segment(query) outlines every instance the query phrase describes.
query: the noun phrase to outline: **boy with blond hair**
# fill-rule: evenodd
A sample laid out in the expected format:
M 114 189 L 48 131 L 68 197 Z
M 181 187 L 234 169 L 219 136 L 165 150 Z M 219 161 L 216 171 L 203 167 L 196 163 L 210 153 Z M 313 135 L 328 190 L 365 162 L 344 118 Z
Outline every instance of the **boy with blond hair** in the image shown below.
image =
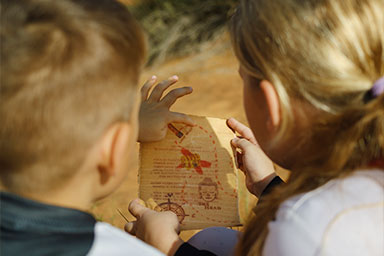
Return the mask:
M 159 251 L 105 223 L 98 222 L 87 211 L 94 202 L 107 196 L 121 184 L 135 156 L 135 148 L 138 132 L 138 116 L 140 101 L 136 86 L 145 56 L 145 41 L 141 29 L 123 5 L 113 0 L 1 0 L 1 21 L 0 26 L 1 46 L 0 127 L 0 186 L 1 212 L 0 255 L 108 255 L 162 255 Z M 175 89 L 161 99 L 164 90 L 177 81 L 177 77 L 173 77 L 158 84 L 149 96 L 149 91 L 155 85 L 156 77 L 152 77 L 142 88 L 140 118 L 140 141 L 160 140 L 163 136 L 168 122 L 192 122 L 183 114 L 170 112 L 169 108 L 178 98 L 191 92 L 191 87 Z

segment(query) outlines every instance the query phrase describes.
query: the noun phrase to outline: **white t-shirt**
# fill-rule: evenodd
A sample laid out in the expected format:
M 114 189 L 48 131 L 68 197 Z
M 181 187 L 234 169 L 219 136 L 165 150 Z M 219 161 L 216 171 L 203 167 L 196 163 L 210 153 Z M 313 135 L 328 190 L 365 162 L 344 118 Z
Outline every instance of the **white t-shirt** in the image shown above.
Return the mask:
M 136 238 L 114 227 L 107 223 L 101 222 L 97 222 L 95 226 L 95 236 L 93 244 L 90 251 L 89 250 L 88 256 L 137 256 L 165 256 L 161 252 L 147 244 Z
M 379 255 L 384 256 L 384 170 L 368 170 L 366 171 L 359 171 L 343 179 L 333 180 L 315 190 L 294 197 L 284 202 L 278 210 L 275 221 L 270 222 L 268 226 L 269 232 L 264 247 L 263 255 L 268 256 L 280 255 L 291 256 L 333 255 L 338 256 L 346 255 L 351 256 Z

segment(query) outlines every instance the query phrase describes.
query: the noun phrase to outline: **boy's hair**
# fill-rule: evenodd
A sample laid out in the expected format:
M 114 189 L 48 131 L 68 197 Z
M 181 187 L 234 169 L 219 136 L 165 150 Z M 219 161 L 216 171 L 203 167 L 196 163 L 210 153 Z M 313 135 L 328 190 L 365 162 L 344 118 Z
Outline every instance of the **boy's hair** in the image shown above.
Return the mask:
M 90 148 L 113 122 L 129 121 L 133 107 L 136 103 L 138 77 L 145 57 L 145 40 L 141 29 L 124 5 L 112 0 L 1 0 L 1 19 L 0 34 L 1 38 L 0 133 L 0 177 L 2 186 L 12 192 L 44 192 L 63 185 L 81 165 Z
M 276 88 L 282 108 L 282 123 L 276 141 L 288 138 L 295 121 L 291 105 L 292 98 L 318 110 L 317 119 L 297 145 L 301 146 L 306 143 L 314 147 L 313 154 L 295 165 L 287 186 L 281 187 L 269 195 L 257 207 L 256 217 L 249 224 L 238 246 L 238 255 L 261 255 L 264 241 L 268 233 L 267 223 L 273 220 L 281 202 L 292 196 L 312 190 L 333 179 L 348 175 L 358 168 L 363 168 L 373 161 L 384 158 L 384 94 L 366 103 L 365 97 L 376 81 L 384 75 L 384 0 L 243 0 L 231 21 L 230 28 L 234 50 L 244 70 L 253 78 L 270 80 Z

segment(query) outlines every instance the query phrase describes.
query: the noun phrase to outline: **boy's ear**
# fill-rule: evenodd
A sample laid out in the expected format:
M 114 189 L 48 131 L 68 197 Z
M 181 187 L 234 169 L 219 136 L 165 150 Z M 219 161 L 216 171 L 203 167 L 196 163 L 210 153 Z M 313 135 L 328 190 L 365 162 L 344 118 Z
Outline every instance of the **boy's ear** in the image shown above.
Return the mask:
M 268 128 L 272 130 L 275 130 L 280 125 L 281 119 L 280 104 L 278 95 L 276 90 L 273 84 L 270 82 L 266 80 L 262 80 L 259 85 L 264 95 L 267 105 L 269 117 L 268 124 Z
M 117 175 L 127 167 L 125 163 L 131 152 L 130 152 L 133 148 L 129 146 L 132 144 L 131 140 L 136 140 L 134 134 L 133 128 L 129 123 L 121 122 L 115 124 L 108 128 L 101 140 L 100 154 L 97 167 L 99 172 L 101 185 L 103 185 L 111 178 L 116 175 Z

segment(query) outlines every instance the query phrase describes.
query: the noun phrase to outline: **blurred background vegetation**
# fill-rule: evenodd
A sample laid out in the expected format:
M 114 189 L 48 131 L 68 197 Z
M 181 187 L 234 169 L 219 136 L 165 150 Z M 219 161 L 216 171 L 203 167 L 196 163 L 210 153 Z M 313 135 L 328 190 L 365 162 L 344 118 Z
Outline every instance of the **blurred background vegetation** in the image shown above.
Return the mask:
M 239 0 L 135 0 L 128 0 L 126 2 L 130 10 L 142 25 L 148 34 L 149 48 L 148 65 L 159 64 L 172 57 L 178 57 L 190 54 L 200 50 L 202 44 L 215 38 L 225 30 L 227 22 L 236 5 Z

